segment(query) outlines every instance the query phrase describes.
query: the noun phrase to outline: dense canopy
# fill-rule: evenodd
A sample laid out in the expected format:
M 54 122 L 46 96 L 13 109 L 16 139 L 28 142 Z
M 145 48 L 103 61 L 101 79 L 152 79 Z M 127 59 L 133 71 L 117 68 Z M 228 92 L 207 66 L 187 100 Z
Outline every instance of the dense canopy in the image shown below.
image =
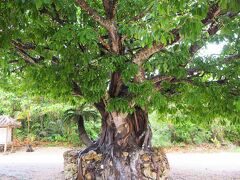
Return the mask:
M 158 1 L 154 0 L 142 1 L 119 1 L 115 11 L 105 16 L 103 5 L 104 1 L 90 1 L 86 2 L 40 0 L 32 1 L 2 1 L 0 8 L 1 15 L 0 22 L 0 38 L 1 78 L 5 87 L 10 84 L 35 93 L 66 97 L 71 96 L 74 89 L 76 94 L 81 95 L 90 102 L 97 102 L 103 97 L 109 104 L 109 110 L 117 109 L 121 111 L 130 111 L 135 104 L 149 108 L 153 106 L 165 110 L 172 105 L 177 108 L 189 111 L 198 111 L 203 107 L 203 113 L 223 114 L 239 110 L 239 27 L 239 3 L 234 1 L 190 1 Z M 128 91 L 131 95 L 126 94 L 116 97 L 105 94 L 109 87 L 112 72 L 120 72 L 123 85 L 128 87 Z M 222 53 L 206 57 L 198 55 L 198 51 L 209 43 L 225 43 Z M 113 32 L 117 31 L 119 40 L 121 44 L 121 49 L 115 49 L 109 45 L 114 40 L 109 40 L 109 36 L 115 36 L 108 33 L 109 28 Z M 139 70 L 143 71 L 144 82 L 140 83 L 133 80 Z M 8 79 L 10 74 L 13 79 Z

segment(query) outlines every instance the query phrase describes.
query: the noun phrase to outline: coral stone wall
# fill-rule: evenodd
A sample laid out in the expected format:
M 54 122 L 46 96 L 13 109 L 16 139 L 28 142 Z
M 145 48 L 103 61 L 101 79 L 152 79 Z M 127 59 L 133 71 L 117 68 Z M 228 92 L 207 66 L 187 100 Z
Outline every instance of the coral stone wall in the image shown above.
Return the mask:
M 169 171 L 169 166 L 168 161 L 164 152 L 161 148 L 154 148 L 153 154 L 149 154 L 141 150 L 131 154 L 127 152 L 123 152 L 123 156 L 125 156 L 127 161 L 129 155 L 133 159 L 130 164 L 136 165 L 132 162 L 135 160 L 140 163 L 138 167 L 142 173 L 143 177 L 141 179 L 168 179 Z M 108 164 L 102 164 L 101 159 L 102 161 L 102 155 L 97 153 L 92 150 L 82 156 L 81 159 L 82 168 L 80 172 L 84 177 L 84 179 L 92 179 L 90 171 L 91 169 L 93 173 L 100 172 L 94 179 L 104 179 L 106 174 L 112 174 L 107 170 L 111 171 L 111 163 L 107 161 L 103 161 Z M 64 153 L 64 176 L 65 180 L 76 180 L 78 172 L 78 164 L 79 154 L 80 150 L 69 150 Z M 156 172 L 153 165 L 157 166 L 157 170 Z M 122 177 L 126 174 L 122 174 L 121 177 Z
M 77 178 L 78 166 L 78 155 L 80 150 L 68 150 L 70 151 L 66 151 L 63 156 L 64 156 L 64 176 L 65 180 L 75 180 Z

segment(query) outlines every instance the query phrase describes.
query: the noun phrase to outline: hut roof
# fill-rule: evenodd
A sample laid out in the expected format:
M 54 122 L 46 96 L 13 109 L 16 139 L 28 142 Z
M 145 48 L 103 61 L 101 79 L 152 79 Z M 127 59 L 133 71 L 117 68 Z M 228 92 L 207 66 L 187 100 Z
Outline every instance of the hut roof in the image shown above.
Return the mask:
M 6 126 L 15 127 L 20 127 L 21 125 L 21 123 L 19 122 L 17 122 L 17 120 L 8 116 L 3 116 L 5 115 L 1 116 L 0 117 L 0 127 L 8 127 Z

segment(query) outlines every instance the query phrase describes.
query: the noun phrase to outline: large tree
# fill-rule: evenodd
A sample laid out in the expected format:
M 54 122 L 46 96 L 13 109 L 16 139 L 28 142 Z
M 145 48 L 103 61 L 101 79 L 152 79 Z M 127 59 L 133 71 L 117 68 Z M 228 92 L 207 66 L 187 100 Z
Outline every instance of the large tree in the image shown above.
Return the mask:
M 33 1 L 25 0 L 2 0 L 0 4 L 0 38 L 1 82 L 4 87 L 35 93 L 48 95 L 67 100 L 73 95 L 93 104 L 102 116 L 102 130 L 98 140 L 80 153 L 79 170 L 79 179 L 87 178 L 118 179 L 159 179 L 167 176 L 168 164 L 164 154 L 160 155 L 153 151 L 151 144 L 151 131 L 148 119 L 148 113 L 156 108 L 161 112 L 177 113 L 181 112 L 190 113 L 194 112 L 205 118 L 224 117 L 235 117 L 239 110 L 240 78 L 239 53 L 240 41 L 239 33 L 240 29 L 239 0 L 184 0 L 71 0 L 37 0 Z M 201 56 L 197 52 L 209 42 L 226 44 L 221 54 L 210 56 Z

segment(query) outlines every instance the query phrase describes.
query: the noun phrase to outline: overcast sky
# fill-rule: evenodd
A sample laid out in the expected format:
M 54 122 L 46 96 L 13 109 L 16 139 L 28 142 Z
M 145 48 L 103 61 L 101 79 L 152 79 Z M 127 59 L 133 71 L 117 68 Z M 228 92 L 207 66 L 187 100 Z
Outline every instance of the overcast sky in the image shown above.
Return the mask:
M 199 53 L 200 56 L 207 56 L 216 55 L 220 54 L 223 48 L 226 43 L 224 42 L 218 44 L 216 43 L 210 43 L 205 47 L 200 50 Z

